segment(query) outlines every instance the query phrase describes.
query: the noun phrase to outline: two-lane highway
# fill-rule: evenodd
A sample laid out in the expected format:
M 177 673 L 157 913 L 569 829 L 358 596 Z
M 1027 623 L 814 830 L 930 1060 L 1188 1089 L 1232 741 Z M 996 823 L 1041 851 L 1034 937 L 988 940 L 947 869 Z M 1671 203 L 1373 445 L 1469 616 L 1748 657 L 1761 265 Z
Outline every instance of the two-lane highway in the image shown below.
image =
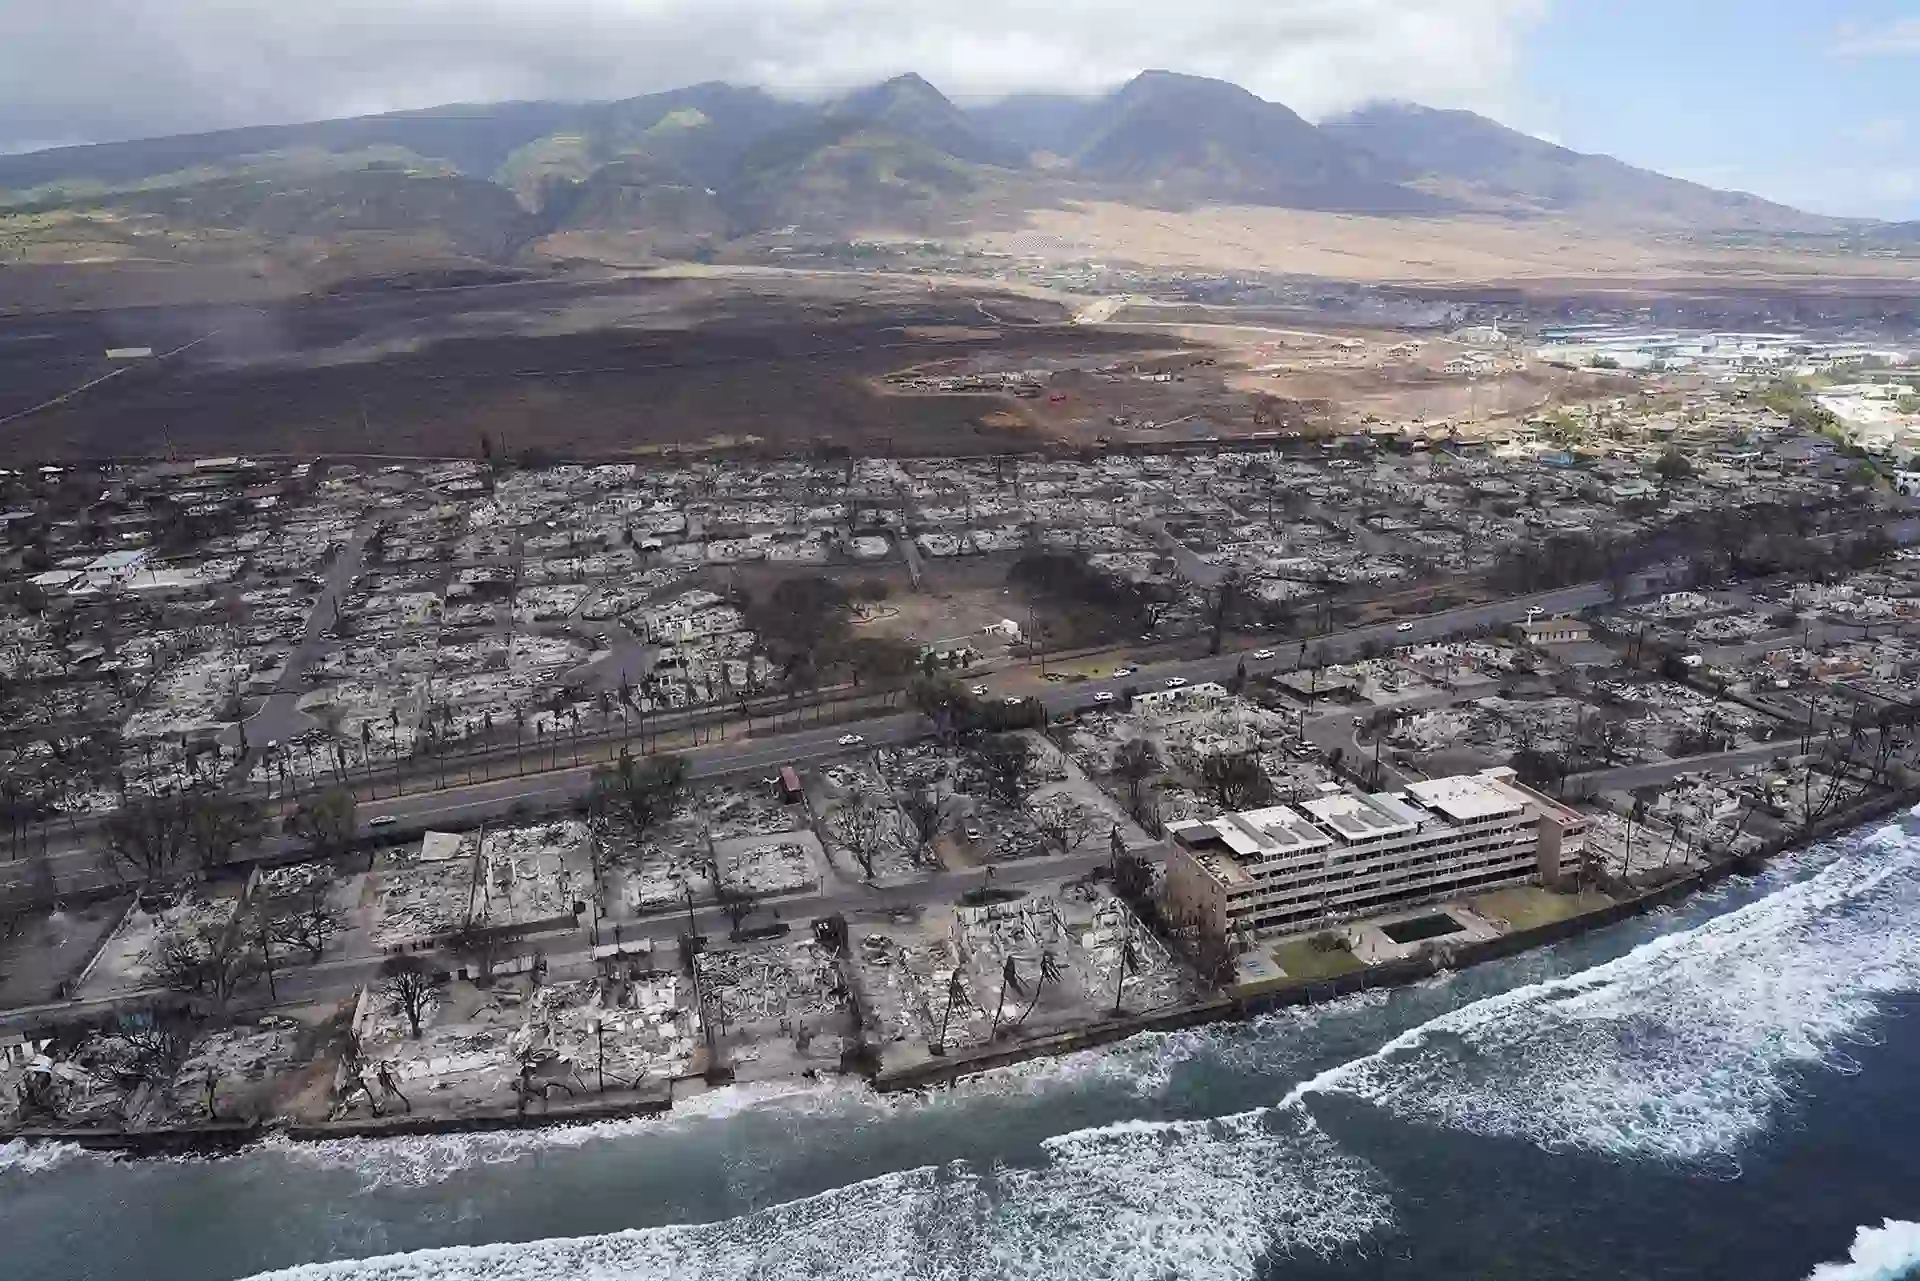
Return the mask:
M 1144 665 L 1128 678 L 1047 687 L 1036 694 L 1050 715 L 1097 706 L 1097 695 L 1130 686 L 1144 690 L 1164 687 L 1170 679 L 1226 681 L 1244 661 L 1250 671 L 1283 672 L 1316 662 L 1331 663 L 1403 645 L 1446 639 L 1522 620 L 1530 610 L 1563 614 L 1608 601 L 1611 593 L 1604 584 L 1592 583 L 1309 638 L 1275 642 L 1271 660 L 1257 660 L 1244 651 Z M 582 765 L 361 804 L 362 833 L 409 834 L 431 827 L 460 828 L 500 819 L 521 808 L 539 812 L 564 808 L 587 792 L 594 767 Z M 857 732 L 869 746 L 910 742 L 927 731 L 927 722 L 917 714 L 895 712 L 864 720 L 703 747 L 684 752 L 695 778 L 811 763 L 845 753 L 840 737 Z M 64 847 L 50 847 L 47 857 L 61 888 L 72 889 L 103 883 L 97 838 L 88 832 Z M 0 863 L 0 888 L 30 881 L 28 862 Z M 266 857 L 285 856 L 298 847 L 277 834 L 263 841 L 258 853 Z M 1027 674 L 1002 673 L 988 681 L 993 696 L 1003 696 Z M 1635 593 L 1666 586 L 1665 577 L 1649 575 L 1631 585 Z

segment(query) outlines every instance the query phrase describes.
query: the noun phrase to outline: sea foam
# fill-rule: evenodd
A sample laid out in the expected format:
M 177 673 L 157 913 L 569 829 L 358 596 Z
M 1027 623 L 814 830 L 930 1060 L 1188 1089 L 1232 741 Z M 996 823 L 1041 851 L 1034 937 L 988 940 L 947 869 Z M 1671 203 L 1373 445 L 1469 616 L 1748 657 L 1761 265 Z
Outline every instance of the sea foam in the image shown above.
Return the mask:
M 86 1154 L 78 1145 L 67 1143 L 31 1143 L 19 1140 L 0 1142 L 0 1175 L 11 1173 L 30 1175 L 42 1173 Z
M 963 1161 L 896 1172 L 717 1222 L 648 1228 L 583 1239 L 435 1250 L 271 1273 L 288 1281 L 491 1281 L 569 1277 L 600 1281 L 766 1276 L 1016 1281 L 1063 1276 L 1243 1281 L 1270 1251 L 1333 1252 L 1365 1241 L 1392 1223 L 1388 1192 L 1370 1165 L 1335 1142 L 1315 1114 L 1318 1100 L 1346 1096 L 1410 1121 L 1587 1150 L 1715 1164 L 1729 1159 L 1788 1102 L 1797 1070 L 1848 1068 L 1846 1048 L 1872 1038 L 1885 994 L 1920 987 L 1920 840 L 1893 827 L 1805 856 L 1763 898 L 1658 937 L 1607 963 L 1470 1002 L 1397 1035 L 1375 1050 L 1303 1081 L 1272 1106 L 1209 1120 L 1126 1121 L 1044 1139 L 1036 1166 L 977 1168 Z M 1143 1095 L 1165 1089 L 1169 1064 L 1264 1051 L 1295 1020 L 1370 1014 L 1383 997 L 1371 996 L 1340 1012 L 1289 1013 L 1257 1028 L 1140 1038 L 1116 1050 L 989 1078 L 966 1088 L 981 1095 L 1061 1087 L 1082 1076 L 1135 1082 Z M 1814 1274 L 1823 1281 L 1903 1275 L 1920 1228 L 1894 1223 L 1861 1232 L 1851 1261 Z M 837 1110 L 950 1105 L 879 1103 L 829 1087 L 781 1098 L 713 1097 L 700 1106 L 713 1118 L 741 1105 Z M 588 1126 L 565 1143 L 624 1134 Z
M 1898 1281 L 1920 1275 L 1920 1224 L 1888 1219 L 1879 1227 L 1859 1227 L 1848 1258 L 1845 1262 L 1822 1263 L 1812 1270 L 1809 1281 Z
M 1662 935 L 1609 963 L 1479 1000 L 1410 1029 L 1372 1053 L 1324 1072 L 1295 1088 L 1289 1101 L 1340 1093 L 1369 1101 L 1403 1118 L 1484 1134 L 1525 1137 L 1540 1145 L 1717 1164 L 1729 1162 L 1741 1143 L 1768 1126 L 1790 1094 L 1793 1070 L 1816 1066 L 1850 1071 L 1846 1047 L 1873 1040 L 1883 995 L 1920 988 L 1920 841 L 1896 827 L 1859 839 L 1806 878 L 1694 927 Z
M 551 1127 L 461 1134 L 435 1134 L 372 1139 L 352 1138 L 297 1142 L 270 1138 L 265 1146 L 291 1161 L 328 1170 L 350 1171 L 358 1177 L 364 1191 L 433 1186 L 480 1167 L 508 1164 L 555 1151 L 682 1130 L 725 1121 L 747 1111 L 801 1115 L 847 1115 L 885 1111 L 888 1102 L 858 1082 L 836 1079 L 817 1082 L 790 1080 L 732 1085 L 681 1098 L 670 1112 L 654 1117 L 634 1117 Z
M 430 1250 L 367 1260 L 310 1265 L 267 1275 L 279 1281 L 710 1281 L 772 1276 L 818 1281 L 877 1277 L 950 1281 L 1049 1281 L 1064 1276 L 1142 1281 L 1178 1275 L 1185 1281 L 1242 1281 L 1270 1250 L 1330 1252 L 1363 1239 L 1389 1221 L 1388 1206 L 1369 1167 L 1339 1151 L 1302 1108 L 1203 1121 L 1124 1123 L 1049 1139 L 1041 1167 L 977 1170 L 963 1162 L 894 1173 L 718 1222 L 632 1230 L 588 1238 Z

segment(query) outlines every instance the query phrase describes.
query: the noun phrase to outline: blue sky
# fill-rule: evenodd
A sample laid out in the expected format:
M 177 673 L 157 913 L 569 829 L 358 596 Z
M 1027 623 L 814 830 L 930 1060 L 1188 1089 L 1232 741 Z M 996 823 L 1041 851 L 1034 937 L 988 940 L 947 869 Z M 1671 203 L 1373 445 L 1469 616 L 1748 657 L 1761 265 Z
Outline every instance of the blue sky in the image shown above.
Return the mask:
M 1828 213 L 1920 219 L 1920 0 L 1558 0 L 1524 40 L 1509 121 L 1580 150 L 1606 152 L 1647 167 Z

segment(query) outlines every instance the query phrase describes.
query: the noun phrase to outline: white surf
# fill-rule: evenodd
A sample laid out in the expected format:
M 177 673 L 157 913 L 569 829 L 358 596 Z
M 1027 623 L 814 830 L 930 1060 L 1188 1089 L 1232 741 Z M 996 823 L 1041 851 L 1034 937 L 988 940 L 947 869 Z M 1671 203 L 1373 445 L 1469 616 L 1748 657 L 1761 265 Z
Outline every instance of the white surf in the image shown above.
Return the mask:
M 574 1277 L 602 1281 L 763 1276 L 1019 1281 L 1062 1276 L 1240 1281 L 1271 1251 L 1333 1251 L 1364 1241 L 1391 1223 L 1390 1196 L 1369 1164 L 1336 1144 L 1313 1114 L 1321 1100 L 1360 1100 L 1411 1122 L 1632 1157 L 1723 1162 L 1776 1118 L 1801 1070 L 1851 1071 L 1848 1049 L 1871 1040 L 1885 994 L 1920 989 L 1920 839 L 1894 827 L 1806 857 L 1801 878 L 1721 915 L 1652 939 L 1613 961 L 1462 1005 L 1296 1086 L 1275 1105 L 1218 1120 L 1120 1123 L 1051 1138 L 1034 1168 L 977 1169 L 963 1163 L 898 1172 L 714 1223 L 649 1228 L 592 1238 L 444 1249 L 270 1273 L 285 1280 L 464 1281 Z M 970 1088 L 983 1094 L 1028 1092 L 1091 1072 L 1136 1075 L 1144 1092 L 1165 1087 L 1165 1064 L 1220 1049 L 1200 1037 L 1239 1037 L 1227 1058 L 1278 1046 L 1324 1012 L 1275 1018 L 1258 1030 L 1139 1039 L 1102 1061 L 1084 1059 L 1000 1076 Z M 1846 1269 L 1883 1264 L 1911 1243 L 1908 1224 L 1864 1230 Z M 1815 1274 L 1822 1281 L 1851 1281 L 1903 1273 L 1850 1270 Z M 1372 1017 L 1378 996 L 1345 1007 L 1355 1017 Z M 838 1107 L 874 1106 L 824 1094 L 813 1102 Z

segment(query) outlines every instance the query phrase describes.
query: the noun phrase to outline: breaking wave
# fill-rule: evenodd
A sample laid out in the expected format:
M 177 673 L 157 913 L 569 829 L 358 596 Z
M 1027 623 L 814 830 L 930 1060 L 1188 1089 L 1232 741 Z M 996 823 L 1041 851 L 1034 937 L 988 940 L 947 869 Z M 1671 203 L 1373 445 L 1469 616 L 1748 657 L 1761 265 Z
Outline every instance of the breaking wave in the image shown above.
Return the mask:
M 364 1139 L 354 1138 L 297 1142 L 271 1137 L 263 1146 L 293 1162 L 355 1174 L 364 1192 L 436 1185 L 479 1167 L 508 1164 L 554 1151 L 677 1131 L 747 1113 L 853 1120 L 978 1107 L 999 1100 L 1058 1100 L 1064 1091 L 1116 1091 L 1140 1100 L 1163 1100 L 1181 1070 L 1197 1063 L 1240 1075 L 1293 1079 L 1310 1063 L 1316 1042 L 1308 1035 L 1324 1024 L 1385 1006 L 1390 994 L 1379 989 L 1311 1007 L 1268 1014 L 1244 1026 L 1142 1033 L 1116 1045 L 1027 1061 L 960 1080 L 953 1088 L 924 1095 L 882 1095 L 850 1080 L 784 1081 L 731 1085 L 682 1099 L 667 1114 L 536 1129 Z
M 1062 1276 L 1140 1281 L 1172 1276 L 1199 1281 L 1241 1281 L 1268 1252 L 1332 1252 L 1362 1240 L 1389 1222 L 1388 1205 L 1369 1167 L 1338 1150 L 1303 1108 L 1202 1121 L 1126 1123 L 1047 1139 L 1041 1167 L 977 1170 L 963 1162 L 894 1173 L 720 1222 L 633 1230 L 588 1238 L 431 1250 L 371 1260 L 316 1264 L 263 1275 L 279 1281 L 559 1281 L 674 1281 L 758 1277 L 1051 1281 Z
M 1327 1025 L 1348 1020 L 1388 1005 L 1394 993 L 1376 988 L 1307 1007 L 1288 1008 L 1238 1024 L 1218 1024 L 1166 1032 L 1143 1032 L 1111 1045 L 1029 1060 L 961 1080 L 952 1090 L 916 1099 L 910 1106 L 938 1105 L 947 1098 L 964 1105 L 985 1097 L 1052 1095 L 1063 1089 L 1114 1088 L 1139 1099 L 1164 1100 L 1181 1071 L 1199 1065 L 1244 1077 L 1296 1078 L 1321 1052 L 1321 1043 L 1311 1035 Z
M 1569 1149 L 1733 1169 L 1742 1145 L 1775 1122 L 1804 1070 L 1853 1071 L 1848 1048 L 1873 1042 L 1886 995 L 1920 988 L 1920 836 L 1892 827 L 1809 853 L 1762 883 L 1764 895 L 1693 924 L 1669 919 L 1659 935 L 1611 961 L 1478 999 L 1450 979 L 1392 998 L 1373 994 L 1236 1028 L 1138 1037 L 1118 1047 L 987 1075 L 945 1096 L 902 1103 L 834 1084 L 766 1095 L 732 1090 L 698 1100 L 686 1116 L 537 1134 L 393 1142 L 422 1171 L 473 1160 L 510 1160 L 537 1147 L 617 1137 L 640 1127 L 702 1123 L 745 1108 L 796 1108 L 851 1116 L 993 1103 L 993 1096 L 1045 1095 L 1086 1081 L 1159 1097 L 1183 1066 L 1203 1063 L 1237 1075 L 1298 1081 L 1350 1042 L 1367 1051 L 1301 1081 L 1274 1104 L 1216 1119 L 1119 1122 L 1044 1139 L 1030 1167 L 954 1161 L 892 1173 L 714 1222 L 644 1228 L 586 1238 L 441 1249 L 264 1274 L 282 1281 L 519 1281 L 873 1277 L 1013 1281 L 1061 1277 L 1243 1281 L 1272 1253 L 1335 1253 L 1364 1243 L 1393 1224 L 1388 1190 L 1373 1167 L 1322 1129 L 1323 1102 L 1345 1099 L 1409 1122 Z M 1823 1265 L 1814 1281 L 1867 1281 L 1911 1275 L 1920 1256 L 1920 1226 L 1895 1222 L 1859 1231 L 1849 1262 Z M 1418 1017 L 1428 1001 L 1463 1002 L 1381 1043 L 1380 1016 Z M 365 1168 L 369 1145 L 352 1143 L 327 1156 Z M 1565 951 L 1521 975 L 1573 962 Z
M 86 1154 L 85 1150 L 73 1143 L 32 1143 L 21 1140 L 0 1142 L 0 1175 L 14 1172 L 29 1175 L 42 1173 Z
M 1847 1260 L 1843 1262 L 1822 1263 L 1813 1269 L 1808 1281 L 1900 1281 L 1920 1275 L 1920 1224 L 1889 1219 L 1879 1227 L 1862 1227 L 1858 1229 Z
M 1346 1094 L 1375 1104 L 1396 1116 L 1480 1134 L 1525 1138 L 1539 1145 L 1730 1166 L 1739 1144 L 1767 1127 L 1789 1097 L 1794 1068 L 1857 1069 L 1848 1047 L 1874 1043 L 1882 996 L 1920 987 L 1920 839 L 1893 826 L 1856 840 L 1806 878 L 1690 928 L 1659 936 L 1611 962 L 1479 1000 L 1404 1032 L 1371 1054 L 1326 1071 L 1295 1088 L 1288 1099 Z
M 351 1171 L 367 1193 L 389 1188 L 417 1188 L 441 1183 L 476 1167 L 508 1164 L 549 1152 L 634 1137 L 686 1129 L 703 1123 L 722 1121 L 744 1112 L 781 1110 L 807 1114 L 850 1114 L 884 1109 L 884 1100 L 863 1086 L 847 1081 L 811 1082 L 785 1081 L 727 1086 L 679 1100 L 671 1111 L 660 1116 L 625 1118 L 535 1129 L 375 1138 L 346 1138 L 312 1141 L 268 1140 L 265 1146 L 289 1160 L 328 1170 Z

